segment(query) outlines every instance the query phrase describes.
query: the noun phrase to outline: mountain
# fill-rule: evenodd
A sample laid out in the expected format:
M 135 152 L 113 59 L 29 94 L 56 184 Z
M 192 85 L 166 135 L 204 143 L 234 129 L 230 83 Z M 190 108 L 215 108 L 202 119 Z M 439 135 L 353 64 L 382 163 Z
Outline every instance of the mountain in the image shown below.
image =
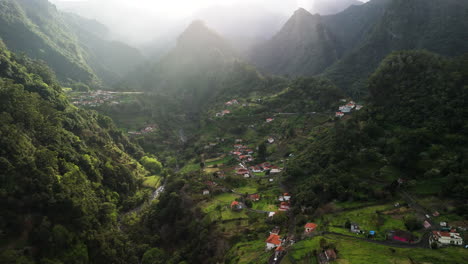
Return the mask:
M 467 25 L 468 21 L 464 18 L 468 8 L 468 3 L 464 1 L 448 0 L 413 1 L 393 0 L 373 0 L 358 6 L 352 6 L 340 13 L 326 16 L 312 15 L 304 10 L 298 10 L 277 35 L 267 42 L 255 48 L 250 55 L 251 61 L 262 69 L 270 73 L 308 76 L 321 74 L 335 82 L 338 86 L 354 96 L 359 97 L 366 94 L 365 85 L 366 80 L 383 58 L 395 50 L 416 49 L 426 49 L 446 56 L 456 56 L 468 51 L 467 46 L 463 44 L 468 38 Z
M 44 60 L 52 67 L 61 81 L 66 81 L 70 80 L 82 82 L 92 85 L 98 85 L 98 79 L 84 59 L 84 52 L 77 43 L 77 39 L 67 28 L 63 26 L 65 24 L 59 12 L 46 0 L 6 0 L 0 2 L 0 37 L 11 50 L 15 52 L 23 52 L 32 58 Z
M 326 15 L 335 14 L 340 12 L 346 9 L 351 6 L 356 5 L 361 5 L 364 3 L 363 2 L 356 0 L 314 0 L 311 5 L 310 12 L 314 14 Z
M 64 20 L 72 31 L 77 36 L 78 42 L 85 52 L 85 59 L 90 66 L 99 77 L 103 80 L 105 84 L 112 85 L 126 76 L 127 73 L 143 63 L 145 59 L 138 49 L 129 46 L 121 42 L 110 40 L 110 34 L 108 29 L 102 24 L 94 20 L 86 19 L 71 13 L 63 13 Z
M 103 80 L 105 85 L 111 84 L 119 78 L 129 69 L 142 62 L 142 57 L 138 51 L 123 44 L 106 40 L 106 29 L 101 25 L 93 21 L 87 21 L 77 16 L 59 12 L 54 5 L 50 4 L 47 0 L 5 0 L 0 2 L 0 37 L 11 50 L 18 53 L 26 53 L 29 57 L 45 61 L 56 73 L 59 80 L 66 85 L 71 85 L 77 81 L 93 87 L 100 87 Z
M 177 98 L 181 103 L 180 109 L 189 109 L 196 112 L 204 105 L 217 96 L 227 96 L 251 91 L 255 87 L 264 87 L 269 79 L 263 77 L 253 68 L 240 60 L 237 53 L 226 40 L 210 29 L 201 21 L 195 21 L 179 36 L 176 47 L 154 65 L 145 68 L 128 79 L 132 80 L 137 83 L 127 83 L 123 86 L 133 87 L 138 86 L 147 91 Z
M 251 53 L 251 59 L 259 68 L 271 73 L 278 74 L 301 75 L 310 76 L 321 72 L 327 67 L 334 63 L 341 55 L 343 49 L 332 32 L 324 24 L 320 15 L 313 15 L 301 8 L 295 12 L 280 31 L 270 40 L 264 44 L 257 46 Z
M 419 0 L 411 1 L 393 0 L 386 7 L 385 13 L 378 21 L 367 35 L 359 41 L 357 46 L 338 62 L 326 71 L 325 76 L 331 79 L 340 87 L 353 94 L 359 95 L 363 90 L 367 78 L 385 56 L 395 50 L 420 49 L 425 49 L 442 55 L 455 56 L 468 52 L 468 47 L 465 42 L 468 38 L 468 31 L 464 30 L 468 27 L 468 21 L 465 17 L 468 10 L 468 2 L 452 0 L 431 0 L 427 1 Z
M 140 148 L 132 143 L 113 123 L 111 119 L 91 111 L 79 109 L 70 104 L 50 69 L 43 63 L 13 53 L 0 41 L 0 167 L 0 237 L 2 241 L 0 256 L 1 263 L 133 263 L 134 251 L 126 245 L 127 240 L 119 231 L 117 214 L 144 201 L 144 193 L 152 191 L 142 189 L 141 183 L 149 173 L 138 161 L 144 154 Z
M 208 8 L 202 10 L 193 15 L 193 19 L 199 19 L 204 21 L 206 25 L 213 29 L 227 39 L 238 51 L 243 52 L 248 50 L 257 44 L 269 39 L 276 34 L 283 24 L 287 21 L 288 17 L 282 14 L 277 13 L 273 11 L 269 11 L 265 6 L 257 5 L 234 4 L 227 6 L 215 6 Z

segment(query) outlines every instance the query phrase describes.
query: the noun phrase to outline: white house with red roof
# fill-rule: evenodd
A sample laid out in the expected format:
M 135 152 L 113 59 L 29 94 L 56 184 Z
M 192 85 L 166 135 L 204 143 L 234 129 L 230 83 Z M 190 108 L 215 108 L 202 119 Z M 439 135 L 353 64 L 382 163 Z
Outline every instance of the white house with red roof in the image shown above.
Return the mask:
M 266 121 L 268 123 L 272 122 L 273 121 L 275 120 L 272 118 L 267 118 Z
M 432 238 L 437 242 L 442 245 L 463 245 L 463 240 L 460 234 L 459 233 L 451 232 L 433 231 Z M 456 230 L 451 230 L 454 231 Z
M 315 231 L 316 227 L 317 229 L 317 224 L 313 223 L 308 223 L 304 226 L 305 230 L 305 233 L 310 233 L 314 231 Z
M 272 166 L 270 170 L 270 173 L 279 173 L 283 170 L 277 166 Z
M 281 246 L 281 239 L 279 235 L 275 234 L 271 234 L 267 239 L 265 242 L 266 242 L 266 249 L 269 250 L 273 249 L 277 247 Z
M 342 112 L 336 112 L 335 114 L 335 118 L 336 117 L 342 118 L 345 114 Z
M 287 193 L 282 193 L 284 194 L 280 195 L 278 200 L 281 201 L 289 201 L 291 198 L 291 194 Z
M 279 209 L 279 211 L 286 211 L 290 210 L 290 204 L 287 202 L 281 202 Z

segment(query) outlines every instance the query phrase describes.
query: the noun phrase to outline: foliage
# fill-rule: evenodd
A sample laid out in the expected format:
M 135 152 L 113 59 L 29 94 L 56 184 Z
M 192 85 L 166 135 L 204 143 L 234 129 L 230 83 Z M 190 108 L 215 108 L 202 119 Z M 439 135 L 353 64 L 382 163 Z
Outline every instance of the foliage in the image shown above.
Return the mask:
M 140 158 L 143 152 L 130 142 L 113 124 L 109 119 L 92 112 L 77 109 L 68 103 L 50 70 L 42 63 L 38 63 L 25 57 L 16 57 L 2 46 L 0 50 L 0 164 L 0 192 L 1 200 L 0 227 L 2 240 L 8 241 L 8 247 L 15 249 L 31 246 L 33 260 L 52 263 L 56 260 L 65 263 L 132 263 L 131 259 L 135 256 L 131 248 L 124 246 L 126 238 L 117 231 L 117 215 L 119 209 L 125 201 L 139 190 L 142 178 L 149 173 L 132 157 Z M 114 244 L 110 250 L 109 242 Z

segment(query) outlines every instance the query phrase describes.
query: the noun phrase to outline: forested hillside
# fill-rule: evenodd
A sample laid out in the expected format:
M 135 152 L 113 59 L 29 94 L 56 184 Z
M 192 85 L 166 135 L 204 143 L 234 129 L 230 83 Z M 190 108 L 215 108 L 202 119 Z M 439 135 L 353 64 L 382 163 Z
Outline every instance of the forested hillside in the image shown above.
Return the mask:
M 430 181 L 444 180 L 440 195 L 459 200 L 457 212 L 466 216 L 468 212 L 466 206 L 468 184 L 466 174 L 468 169 L 466 161 L 468 139 L 466 135 L 467 123 L 463 116 L 467 114 L 464 105 L 468 99 L 467 82 L 468 72 L 466 56 L 455 59 L 448 59 L 423 51 L 394 52 L 384 60 L 369 81 L 369 91 L 370 95 L 367 110 L 349 120 L 338 122 L 331 128 L 313 135 L 313 139 L 305 145 L 300 156 L 291 162 L 289 169 L 290 178 L 298 192 L 298 203 L 314 208 L 333 199 L 350 200 L 380 199 L 391 196 L 395 190 L 397 177 L 413 183 L 423 180 Z
M 136 206 L 137 201 L 132 197 L 140 190 L 143 177 L 149 174 L 136 160 L 144 155 L 140 148 L 131 143 L 113 124 L 112 120 L 93 112 L 78 109 L 69 104 L 51 70 L 45 65 L 23 56 L 16 55 L 7 50 L 4 44 L 0 43 L 0 181 L 1 211 L 0 215 L 1 259 L 4 263 L 42 263 L 127 263 L 133 257 L 132 248 L 125 245 L 126 238 L 117 230 L 117 220 L 120 210 Z M 14 251 L 18 248 L 27 248 L 24 252 Z
M 261 69 L 274 74 L 286 74 L 294 76 L 311 76 L 319 73 L 339 59 L 343 50 L 340 44 L 332 32 L 324 24 L 320 15 L 313 15 L 301 8 L 294 13 L 294 14 L 283 27 L 280 32 L 273 37 L 270 41 L 255 48 L 251 52 L 251 60 Z
M 143 60 L 139 52 L 123 44 L 106 40 L 106 35 L 101 32 L 95 33 L 90 27 L 96 29 L 103 27 L 94 23 L 91 27 L 88 21 L 77 16 L 59 12 L 48 0 L 1 0 L 0 5 L 0 36 L 9 49 L 15 52 L 27 54 L 31 58 L 43 60 L 55 71 L 60 82 L 72 87 L 75 83 L 82 83 L 95 88 L 102 86 L 102 80 L 106 86 L 114 83 L 133 67 L 142 62 Z

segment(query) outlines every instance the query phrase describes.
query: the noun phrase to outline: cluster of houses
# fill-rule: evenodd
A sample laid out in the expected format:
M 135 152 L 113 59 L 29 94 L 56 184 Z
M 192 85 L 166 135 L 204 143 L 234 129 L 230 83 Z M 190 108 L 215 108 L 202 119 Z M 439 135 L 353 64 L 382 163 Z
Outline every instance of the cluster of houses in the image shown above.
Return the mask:
M 223 110 L 223 111 L 216 113 L 216 117 L 222 117 L 226 115 L 231 114 L 231 111 L 229 110 Z
M 138 131 L 129 131 L 128 134 L 131 135 L 142 135 L 154 132 L 158 127 L 154 123 L 143 128 Z
M 447 222 L 440 222 L 440 230 L 434 231 L 432 231 L 432 235 L 430 239 L 431 243 L 435 242 L 439 246 L 450 246 L 448 245 L 462 246 L 464 242 L 462 237 L 460 233 L 458 233 L 456 228 L 452 227 L 449 227 Z
M 266 162 L 253 166 L 249 167 L 250 170 L 255 173 L 259 173 L 268 171 L 271 173 L 279 173 L 283 170 L 277 166 L 275 166 L 268 162 Z
M 70 98 L 72 102 L 75 106 L 83 106 L 96 107 L 104 104 L 117 105 L 121 103 L 121 102 L 117 97 L 115 92 L 98 90 L 96 91 L 92 91 L 87 93 L 83 93 L 78 96 L 74 96 Z
M 224 110 L 220 111 L 222 112 L 218 112 L 214 115 L 217 117 L 222 117 L 226 115 L 231 114 L 231 111 L 226 109 Z M 226 102 L 224 105 L 228 107 L 230 106 L 239 105 L 239 103 L 237 99 L 233 99 L 231 100 Z
M 360 110 L 364 107 L 361 105 L 356 104 L 354 101 L 350 101 L 346 104 L 341 106 L 340 105 L 338 110 L 335 115 L 335 116 L 341 118 L 346 114 L 351 112 L 353 110 L 359 111 Z M 343 101 L 346 102 L 346 100 Z
M 249 148 L 248 147 L 241 144 L 235 144 L 234 146 L 234 150 L 230 152 L 233 155 L 237 156 L 241 161 L 250 162 L 254 160 L 252 156 L 253 153 L 254 155 L 254 150 Z
M 240 103 L 235 99 L 231 100 L 225 103 L 226 106 L 230 106 L 237 105 Z

